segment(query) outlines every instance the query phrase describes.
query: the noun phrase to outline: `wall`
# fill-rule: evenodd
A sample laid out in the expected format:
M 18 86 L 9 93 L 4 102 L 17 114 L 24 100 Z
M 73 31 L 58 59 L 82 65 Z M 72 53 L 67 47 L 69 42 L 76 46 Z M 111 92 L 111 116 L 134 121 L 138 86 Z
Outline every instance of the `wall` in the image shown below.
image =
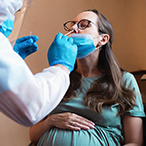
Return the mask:
M 38 35 L 40 39 L 38 40 L 39 50 L 25 59 L 26 62 L 34 74 L 38 72 L 43 70 L 43 68 L 48 67 L 47 55 L 48 48 L 57 33 L 60 32 L 65 33 L 63 29 L 63 23 L 69 20 L 71 20 L 80 12 L 87 9 L 94 8 L 98 9 L 101 13 L 107 17 L 113 25 L 115 37 L 113 45 L 113 50 L 122 68 L 131 71 L 146 70 L 146 61 L 145 57 L 146 51 L 146 43 L 145 39 L 146 29 L 145 25 L 146 23 L 146 17 L 144 17 L 146 13 L 146 1 L 144 0 L 132 1 L 134 0 L 123 0 L 119 1 L 113 0 L 38 0 L 34 0 L 32 5 L 28 9 L 25 15 L 24 22 L 22 28 L 20 32 L 19 37 L 30 34 L 30 31 L 33 31 L 35 35 Z M 5 146 L 26 146 L 29 142 L 28 133 L 28 129 L 15 123 L 0 113 L 0 123 L 1 127 L 0 134 L 0 145 Z
M 30 143 L 29 138 L 29 128 L 25 127 L 22 126 L 16 123 L 10 119 L 9 119 L 4 115 L 1 113 L 0 114 L 0 146 L 26 146 Z

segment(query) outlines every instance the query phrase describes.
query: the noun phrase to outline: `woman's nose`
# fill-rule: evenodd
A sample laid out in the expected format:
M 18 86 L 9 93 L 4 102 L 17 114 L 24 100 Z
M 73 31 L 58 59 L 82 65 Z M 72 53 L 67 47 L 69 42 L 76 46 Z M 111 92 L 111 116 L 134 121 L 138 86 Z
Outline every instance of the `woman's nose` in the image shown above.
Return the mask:
M 77 23 L 75 24 L 71 27 L 71 32 L 73 30 L 74 33 L 78 33 L 79 31 L 79 27 L 78 29 Z

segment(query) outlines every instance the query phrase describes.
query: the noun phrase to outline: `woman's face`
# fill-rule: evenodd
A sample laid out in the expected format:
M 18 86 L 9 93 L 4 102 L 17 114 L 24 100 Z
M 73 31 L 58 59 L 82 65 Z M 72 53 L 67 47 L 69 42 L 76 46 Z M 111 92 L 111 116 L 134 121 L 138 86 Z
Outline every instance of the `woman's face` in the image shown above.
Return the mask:
M 96 26 L 97 25 L 98 17 L 97 14 L 93 13 L 95 12 L 86 11 L 81 13 L 80 13 L 75 17 L 73 21 L 77 21 L 78 22 L 83 19 L 86 19 L 91 21 L 94 22 L 89 24 L 89 27 L 85 28 L 87 29 L 81 30 L 77 27 L 77 22 L 72 28 L 75 32 L 73 33 L 85 34 L 89 34 L 94 36 L 94 45 L 97 46 L 98 42 L 99 44 L 100 39 L 98 31 L 98 27 Z M 96 24 L 95 26 L 93 23 L 94 23 Z

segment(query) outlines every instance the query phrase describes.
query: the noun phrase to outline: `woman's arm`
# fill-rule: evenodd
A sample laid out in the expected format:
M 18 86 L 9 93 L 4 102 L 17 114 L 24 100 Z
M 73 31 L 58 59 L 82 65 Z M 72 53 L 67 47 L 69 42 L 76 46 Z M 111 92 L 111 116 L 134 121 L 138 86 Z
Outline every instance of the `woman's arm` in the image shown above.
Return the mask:
M 126 115 L 124 117 L 123 123 L 124 129 L 125 145 L 123 146 L 142 146 L 143 144 L 143 123 L 141 118 L 139 117 L 134 117 Z
M 52 127 L 54 126 L 59 128 L 61 129 L 78 130 L 82 129 L 87 130 L 91 128 L 94 128 L 94 123 L 91 121 L 87 119 L 73 113 L 72 113 L 66 112 L 68 113 L 55 114 L 48 117 L 44 119 L 35 125 L 30 128 L 30 133 L 29 131 L 30 136 L 30 140 L 34 143 L 37 143 L 41 136 L 48 130 Z
M 36 124 L 34 126 L 30 127 L 29 134 L 30 139 L 32 143 L 37 144 L 37 143 L 42 135 L 48 130 L 51 128 L 50 119 L 49 121 L 50 117 L 47 118 L 45 118 Z

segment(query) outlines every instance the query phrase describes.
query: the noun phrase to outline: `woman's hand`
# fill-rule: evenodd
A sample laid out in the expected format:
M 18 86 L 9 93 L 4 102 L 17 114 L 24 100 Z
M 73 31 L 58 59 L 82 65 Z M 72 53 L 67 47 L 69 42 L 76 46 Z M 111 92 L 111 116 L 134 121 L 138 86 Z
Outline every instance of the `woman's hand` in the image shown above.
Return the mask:
M 83 129 L 85 130 L 89 130 L 90 128 L 93 129 L 95 124 L 91 121 L 76 114 L 67 112 L 65 113 L 51 115 L 49 118 L 48 116 L 49 120 L 49 121 L 51 125 L 51 127 L 53 126 L 63 129 L 75 130 L 79 130 Z
M 91 128 L 91 129 L 94 128 L 94 123 L 91 121 L 87 119 L 73 113 L 65 112 L 67 113 L 55 114 L 50 116 L 43 119 L 43 120 L 31 127 L 29 133 L 30 131 L 30 140 L 34 143 L 36 144 L 42 135 L 48 130 L 52 127 L 54 126 L 58 128 L 64 129 L 75 130 L 80 130 L 82 129 L 87 130 Z

